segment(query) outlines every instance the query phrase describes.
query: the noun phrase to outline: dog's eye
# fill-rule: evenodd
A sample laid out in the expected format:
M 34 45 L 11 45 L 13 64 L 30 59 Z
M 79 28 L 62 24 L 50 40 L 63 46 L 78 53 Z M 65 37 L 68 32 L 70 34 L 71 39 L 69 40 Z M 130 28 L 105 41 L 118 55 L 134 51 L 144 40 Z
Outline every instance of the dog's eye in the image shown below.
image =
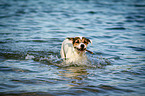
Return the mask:
M 75 43 L 79 43 L 79 40 L 76 40 Z
M 85 40 L 84 39 L 84 43 L 87 43 L 89 41 Z

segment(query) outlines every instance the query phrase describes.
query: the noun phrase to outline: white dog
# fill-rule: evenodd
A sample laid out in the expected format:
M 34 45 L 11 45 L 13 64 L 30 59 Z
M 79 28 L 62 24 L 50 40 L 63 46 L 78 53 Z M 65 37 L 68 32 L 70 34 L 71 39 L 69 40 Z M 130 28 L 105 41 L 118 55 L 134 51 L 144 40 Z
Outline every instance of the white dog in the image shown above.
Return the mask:
M 92 41 L 84 37 L 75 37 L 73 38 L 66 38 L 63 42 L 61 48 L 60 55 L 61 53 L 61 58 L 63 58 L 65 63 L 67 64 L 71 63 L 76 64 L 80 63 L 87 62 L 87 57 L 85 53 L 87 51 L 93 54 L 94 53 L 86 49 L 88 44 L 91 43 L 92 43 Z

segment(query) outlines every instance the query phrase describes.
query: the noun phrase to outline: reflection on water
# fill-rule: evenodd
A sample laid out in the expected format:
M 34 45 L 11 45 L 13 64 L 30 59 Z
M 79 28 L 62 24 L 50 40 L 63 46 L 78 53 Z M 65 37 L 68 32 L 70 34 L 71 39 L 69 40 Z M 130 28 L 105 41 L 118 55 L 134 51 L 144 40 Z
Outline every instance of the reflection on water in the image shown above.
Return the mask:
M 59 71 L 59 73 L 62 73 L 58 76 L 67 77 L 65 78 L 70 78 L 71 81 L 68 81 L 71 83 L 67 86 L 75 87 L 76 86 L 83 85 L 84 82 L 82 81 L 86 78 L 87 78 L 88 73 L 89 74 L 85 68 L 81 67 L 67 67 L 69 68 L 65 68 L 63 71 Z

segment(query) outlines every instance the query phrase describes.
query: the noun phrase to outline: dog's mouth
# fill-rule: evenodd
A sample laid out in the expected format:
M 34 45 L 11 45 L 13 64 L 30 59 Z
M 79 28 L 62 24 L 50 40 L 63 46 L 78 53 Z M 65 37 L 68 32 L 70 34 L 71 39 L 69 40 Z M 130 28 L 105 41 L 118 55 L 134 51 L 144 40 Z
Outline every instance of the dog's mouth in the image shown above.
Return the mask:
M 77 50 L 82 52 L 86 50 L 86 48 L 80 48 L 74 47 L 76 50 L 77 48 Z
M 88 50 L 85 48 L 81 48 L 73 47 L 76 49 L 81 52 L 87 51 L 88 52 L 92 54 L 93 54 L 93 52 L 89 50 Z

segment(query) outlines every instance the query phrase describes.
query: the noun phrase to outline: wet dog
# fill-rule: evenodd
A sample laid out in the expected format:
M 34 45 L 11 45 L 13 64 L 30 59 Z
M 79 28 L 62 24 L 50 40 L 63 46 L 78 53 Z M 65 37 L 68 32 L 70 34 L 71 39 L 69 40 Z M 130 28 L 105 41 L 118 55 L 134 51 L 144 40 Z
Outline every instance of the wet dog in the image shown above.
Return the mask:
M 92 41 L 84 37 L 82 37 L 78 36 L 80 37 L 69 38 L 69 37 L 64 40 L 62 44 L 60 54 L 61 54 L 61 58 L 63 58 L 65 63 L 68 63 L 66 64 L 70 63 L 77 64 L 83 61 L 84 62 L 88 61 L 87 60 L 86 51 L 87 51 L 93 54 L 94 53 L 86 49 L 88 44 L 91 43 L 92 43 Z

